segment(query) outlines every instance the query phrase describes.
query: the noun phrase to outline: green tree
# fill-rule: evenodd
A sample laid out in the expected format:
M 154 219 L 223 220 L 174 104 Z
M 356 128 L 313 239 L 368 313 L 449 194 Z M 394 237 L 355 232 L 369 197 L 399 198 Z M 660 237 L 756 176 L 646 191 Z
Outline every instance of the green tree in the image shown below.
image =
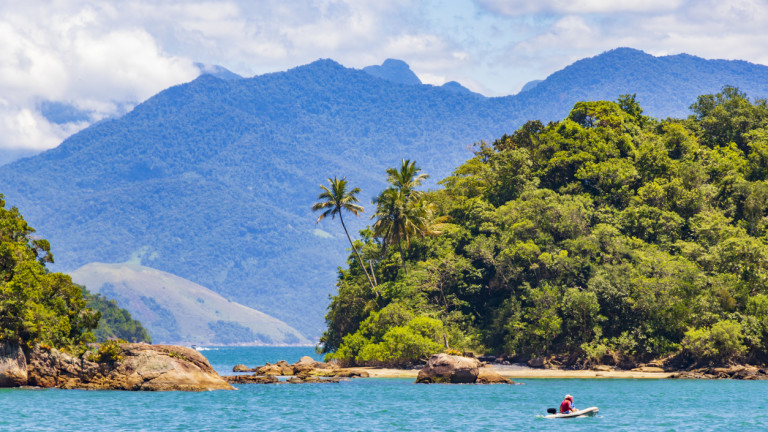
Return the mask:
M 348 191 L 347 190 L 348 183 L 345 178 L 339 179 L 336 177 L 332 178 L 327 178 L 330 188 L 323 185 L 320 186 L 323 191 L 319 194 L 317 199 L 322 200 L 312 205 L 312 211 L 323 211 L 315 222 L 318 223 L 327 216 L 331 216 L 333 220 L 337 214 L 351 246 L 364 273 L 372 289 L 376 292 L 376 288 L 367 270 L 365 265 L 350 236 L 343 220 L 343 211 L 347 211 L 359 217 L 359 213 L 364 212 L 364 208 L 358 204 L 360 202 L 356 195 L 360 193 L 360 189 L 356 187 Z
M 131 315 L 127 310 L 120 308 L 115 300 L 109 300 L 104 295 L 90 293 L 86 288 L 81 286 L 84 298 L 88 307 L 100 313 L 100 317 L 98 326 L 94 331 L 94 336 L 97 342 L 119 339 L 131 342 L 152 342 L 151 336 L 138 320 L 134 320 Z
M 429 176 L 423 173 L 418 173 L 422 170 L 416 166 L 415 162 L 408 160 L 402 160 L 400 169 L 391 168 L 387 169 L 388 181 L 392 186 L 384 190 L 374 201 L 377 206 L 376 213 L 371 217 L 377 219 L 373 226 L 374 234 L 389 244 L 397 245 L 400 254 L 403 271 L 407 276 L 407 268 L 405 262 L 405 256 L 402 246 L 403 241 L 409 248 L 411 239 L 415 236 L 427 234 L 429 227 L 430 206 L 421 192 L 414 190 Z
M 87 308 L 82 292 L 67 274 L 49 272 L 45 267 L 45 263 L 53 263 L 49 242 L 33 238 L 34 229 L 29 226 L 15 207 L 6 210 L 4 198 L 0 193 L 0 340 L 26 345 L 30 347 L 40 343 L 63 348 L 76 346 L 92 340 L 91 330 L 96 328 L 100 314 Z
M 396 189 L 402 192 L 406 199 L 417 199 L 421 196 L 421 192 L 414 190 L 424 181 L 429 178 L 428 174 L 420 173 L 421 169 L 417 167 L 415 161 L 403 159 L 399 170 L 395 168 L 388 168 L 386 171 L 388 177 L 387 181 Z

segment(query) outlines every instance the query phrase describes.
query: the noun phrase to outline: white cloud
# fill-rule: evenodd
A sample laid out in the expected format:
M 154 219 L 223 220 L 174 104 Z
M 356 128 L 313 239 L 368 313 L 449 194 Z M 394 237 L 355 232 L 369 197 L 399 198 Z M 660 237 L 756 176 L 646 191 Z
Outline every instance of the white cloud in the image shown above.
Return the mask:
M 39 112 L 42 101 L 57 101 L 92 113 L 91 121 L 119 112 L 126 103 L 141 101 L 166 87 L 193 79 L 197 73 L 192 62 L 222 65 L 244 76 L 288 69 L 321 58 L 332 58 L 347 66 L 359 68 L 391 58 L 404 59 L 424 82 L 435 84 L 456 80 L 475 91 L 490 95 L 509 94 L 531 79 L 541 79 L 576 60 L 620 46 L 628 46 L 659 55 L 685 52 L 707 58 L 743 59 L 768 65 L 768 52 L 764 49 L 768 34 L 768 2 L 764 0 L 538 0 L 425 0 L 419 3 L 406 0 L 135 0 L 120 2 L 105 0 L 29 0 L 0 3 L 0 148 L 49 148 L 89 122 L 61 125 L 49 124 Z
M 547 13 L 560 15 L 565 14 L 583 14 L 629 12 L 657 12 L 663 10 L 674 10 L 682 4 L 684 0 L 540 0 L 536 1 L 524 0 L 477 0 L 478 5 L 496 13 L 512 16 L 520 16 L 532 14 Z
M 3 102 L 0 106 L 0 148 L 21 148 L 44 149 L 56 146 L 60 141 L 89 123 L 77 122 L 60 125 L 48 122 L 38 110 L 41 101 L 60 102 L 91 112 L 93 122 L 116 112 L 118 104 L 143 100 L 168 86 L 193 79 L 198 71 L 189 59 L 166 54 L 152 36 L 140 27 L 121 27 L 119 14 L 109 6 L 98 8 L 83 2 L 39 2 L 31 1 L 21 7 L 6 4 L 0 7 L 0 86 Z
M 422 74 L 417 74 L 422 83 L 434 85 L 439 86 L 449 81 L 445 76 L 428 73 L 420 73 Z
M 686 53 L 706 58 L 739 59 L 768 65 L 768 53 L 764 49 L 768 36 L 768 3 L 764 0 L 737 0 L 726 2 L 717 0 L 621 1 L 602 2 L 587 0 L 564 1 L 544 0 L 538 2 L 475 0 L 486 13 L 503 21 L 498 38 L 508 41 L 495 52 L 488 53 L 486 57 L 495 65 L 487 68 L 505 68 L 510 79 L 507 90 L 497 86 L 495 90 L 502 93 L 519 87 L 530 79 L 542 79 L 578 59 L 596 55 L 604 51 L 623 46 L 640 49 L 655 55 Z M 525 29 L 516 33 L 509 28 Z M 486 71 L 489 76 L 495 73 Z

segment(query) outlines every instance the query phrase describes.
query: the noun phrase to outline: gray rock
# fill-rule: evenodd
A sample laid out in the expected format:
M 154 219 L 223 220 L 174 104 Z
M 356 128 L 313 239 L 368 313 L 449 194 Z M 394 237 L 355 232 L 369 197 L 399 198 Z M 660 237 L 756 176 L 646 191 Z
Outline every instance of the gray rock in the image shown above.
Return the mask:
M 479 369 L 479 373 L 476 382 L 478 384 L 515 384 L 512 380 L 502 376 L 490 367 L 483 367 Z
M 428 361 L 425 367 L 420 370 L 416 382 L 419 383 L 475 383 L 479 373 L 480 362 L 475 358 L 471 358 L 440 353 L 432 356 Z
M 27 371 L 26 358 L 23 351 L 19 345 L 6 342 L 0 342 L 0 387 L 17 387 L 26 385 L 28 380 L 28 375 Z
M 258 375 L 237 375 L 235 376 L 223 376 L 222 378 L 229 383 L 248 384 L 277 384 L 281 382 L 280 380 L 273 375 L 260 376 Z

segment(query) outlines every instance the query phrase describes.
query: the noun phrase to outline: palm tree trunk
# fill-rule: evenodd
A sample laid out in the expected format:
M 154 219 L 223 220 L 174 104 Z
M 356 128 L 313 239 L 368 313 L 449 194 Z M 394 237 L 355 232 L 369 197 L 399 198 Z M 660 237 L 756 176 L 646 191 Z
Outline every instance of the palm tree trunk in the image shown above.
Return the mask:
M 339 217 L 345 232 L 347 236 L 351 246 L 358 260 L 361 267 L 364 272 L 369 283 L 372 289 L 376 295 L 376 297 L 379 297 L 378 291 L 376 290 L 375 286 L 372 281 L 360 256 L 352 241 L 347 229 L 343 221 L 343 218 L 340 211 L 339 213 Z
M 398 246 L 400 253 L 401 256 L 401 260 L 402 266 L 406 277 L 408 275 L 407 270 L 406 264 L 404 260 L 404 255 L 401 243 L 401 242 L 398 238 Z

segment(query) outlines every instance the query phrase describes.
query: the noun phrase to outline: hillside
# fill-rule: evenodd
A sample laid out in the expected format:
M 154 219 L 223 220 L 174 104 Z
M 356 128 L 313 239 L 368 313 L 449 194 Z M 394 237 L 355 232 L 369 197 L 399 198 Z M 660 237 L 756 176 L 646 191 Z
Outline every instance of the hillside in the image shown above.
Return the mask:
M 226 298 L 275 316 L 309 336 L 318 336 L 323 328 L 322 319 L 339 265 L 344 266 L 346 239 L 334 220 L 316 225 L 309 209 L 326 177 L 342 176 L 363 189 L 363 203 L 384 186 L 383 171 L 403 158 L 415 159 L 434 180 L 448 175 L 454 167 L 472 156 L 471 145 L 512 131 L 529 119 L 553 120 L 564 116 L 577 100 L 614 99 L 623 93 L 635 93 L 648 114 L 663 117 L 685 111 L 699 93 L 716 92 L 725 84 L 736 84 L 753 96 L 768 96 L 768 67 L 739 62 L 710 61 L 688 56 L 654 57 L 635 50 L 618 49 L 573 64 L 519 95 L 489 99 L 453 86 L 439 87 L 391 82 L 325 59 L 287 71 L 243 79 L 224 80 L 208 75 L 161 92 L 122 117 L 96 124 L 67 139 L 56 149 L 0 167 L 0 188 L 10 205 L 18 206 L 40 233 L 55 244 L 56 270 L 71 270 L 92 262 L 123 262 L 136 257 L 143 265 L 172 273 L 218 292 Z M 367 219 L 348 220 L 353 233 L 368 223 Z M 388 78 L 410 76 L 400 68 Z
M 448 349 L 492 353 L 524 361 L 536 357 L 579 368 L 605 363 L 629 369 L 650 361 L 674 368 L 738 364 L 768 364 L 768 105 L 765 99 L 752 100 L 729 86 L 721 93 L 699 97 L 689 118 L 658 120 L 646 117 L 631 96 L 614 102 L 578 102 L 565 119 L 545 125 L 534 121 L 484 147 L 441 182 L 443 189 L 419 194 L 416 172 L 389 177 L 390 188 L 381 193 L 373 233 L 359 249 L 378 286 L 370 283 L 355 260 L 340 276 L 327 318 L 328 328 L 322 339 L 330 358 L 360 365 L 409 365 Z
M 71 272 L 72 279 L 77 283 L 88 286 L 90 290 L 115 300 L 128 311 L 148 329 L 154 343 L 217 345 L 240 344 L 266 344 L 271 345 L 294 344 L 310 344 L 311 342 L 290 326 L 268 315 L 226 299 L 206 288 L 171 274 L 138 265 L 92 263 Z

